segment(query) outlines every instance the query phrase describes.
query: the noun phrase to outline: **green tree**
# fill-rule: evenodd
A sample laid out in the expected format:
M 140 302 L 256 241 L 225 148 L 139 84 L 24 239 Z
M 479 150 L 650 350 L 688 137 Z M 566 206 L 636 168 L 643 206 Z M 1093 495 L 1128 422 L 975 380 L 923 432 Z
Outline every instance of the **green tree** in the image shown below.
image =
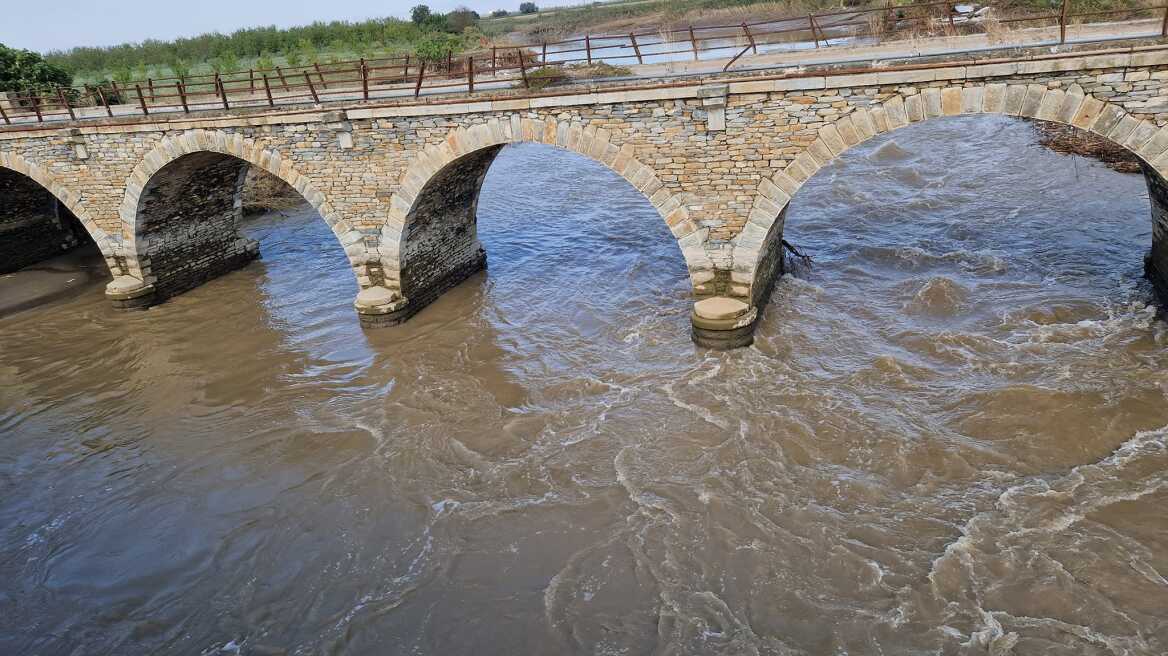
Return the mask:
M 479 15 L 475 12 L 464 6 L 460 6 L 446 15 L 447 30 L 457 33 L 461 33 L 468 27 L 472 27 L 476 25 L 479 19 Z
M 40 55 L 27 50 L 12 49 L 0 44 L 0 91 L 37 91 L 42 92 L 52 88 L 71 85 L 72 77 L 66 70 L 47 63 Z
M 411 20 L 416 25 L 422 25 L 433 16 L 429 6 L 420 4 L 415 6 L 411 10 Z
M 533 2 L 524 2 L 519 5 L 519 10 L 521 14 L 530 14 L 537 13 L 538 9 L 537 5 Z
M 506 10 L 502 9 L 497 9 L 492 11 L 490 15 L 491 18 L 498 18 L 505 17 L 509 14 Z

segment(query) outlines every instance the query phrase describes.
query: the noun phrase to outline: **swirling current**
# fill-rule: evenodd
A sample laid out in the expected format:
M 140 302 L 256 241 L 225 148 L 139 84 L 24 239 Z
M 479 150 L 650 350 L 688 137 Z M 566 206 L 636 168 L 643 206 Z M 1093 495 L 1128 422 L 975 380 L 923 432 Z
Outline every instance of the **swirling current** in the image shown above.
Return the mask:
M 139 314 L 117 314 L 102 296 L 100 275 L 59 299 L 0 319 L 0 654 L 1164 654 L 1168 650 L 1168 334 L 1140 272 L 1152 229 L 1143 179 L 1041 148 L 1030 124 L 1000 116 L 932 120 L 870 141 L 821 171 L 799 192 L 787 214 L 785 238 L 813 258 L 778 281 L 751 348 L 721 354 L 696 348 L 689 339 L 689 285 L 681 253 L 650 204 L 615 174 L 574 154 L 534 145 L 508 146 L 492 166 L 480 199 L 479 228 L 490 266 L 399 328 L 363 332 L 351 308 L 357 285 L 329 228 L 308 207 L 249 220 L 245 230 L 261 242 L 263 260 Z M 71 259 L 82 280 L 102 262 Z

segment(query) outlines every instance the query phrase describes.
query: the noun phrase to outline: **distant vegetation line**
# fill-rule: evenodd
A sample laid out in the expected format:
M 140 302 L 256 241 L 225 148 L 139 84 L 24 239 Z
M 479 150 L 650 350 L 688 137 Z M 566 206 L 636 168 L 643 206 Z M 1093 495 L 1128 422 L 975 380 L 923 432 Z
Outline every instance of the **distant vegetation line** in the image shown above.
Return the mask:
M 271 26 L 242 28 L 229 34 L 213 33 L 165 41 L 153 39 L 107 47 L 80 47 L 46 53 L 44 60 L 73 74 L 75 83 L 93 83 L 107 80 L 126 81 L 135 79 L 173 77 L 221 71 L 323 63 L 352 59 L 414 54 L 431 59 L 443 58 L 448 50 L 457 53 L 483 46 L 506 33 L 516 32 L 553 38 L 606 21 L 656 14 L 678 17 L 692 11 L 776 3 L 765 0 L 623 0 L 616 2 L 550 8 L 542 13 L 534 3 L 524 2 L 516 12 L 498 10 L 485 17 L 464 7 L 441 15 L 420 4 L 411 11 L 411 19 L 379 18 L 356 22 L 336 21 L 286 28 Z M 839 0 L 817 0 L 816 5 L 839 4 Z M 809 0 L 791 0 L 790 5 L 801 4 Z
M 380 18 L 356 22 L 336 21 L 286 28 L 271 26 L 242 28 L 229 34 L 213 33 L 167 41 L 153 39 L 107 47 L 79 47 L 45 54 L 46 62 L 71 74 L 75 84 L 186 76 L 214 72 L 290 66 L 410 54 L 431 60 L 444 59 L 447 52 L 458 53 L 486 46 L 507 34 L 514 40 L 553 40 L 582 32 L 624 28 L 639 22 L 656 25 L 677 24 L 701 19 L 748 20 L 760 15 L 793 15 L 801 12 L 885 4 L 884 0 L 623 0 L 541 10 L 532 2 L 523 2 L 517 12 L 498 10 L 485 17 L 463 7 L 444 14 L 432 12 L 425 4 L 413 7 L 410 19 Z M 1061 0 L 1004 0 L 1018 9 L 1047 9 L 1058 4 Z M 1131 4 L 1140 0 L 1072 0 L 1075 4 L 1102 7 Z M 892 5 L 908 4 L 911 0 L 893 0 Z

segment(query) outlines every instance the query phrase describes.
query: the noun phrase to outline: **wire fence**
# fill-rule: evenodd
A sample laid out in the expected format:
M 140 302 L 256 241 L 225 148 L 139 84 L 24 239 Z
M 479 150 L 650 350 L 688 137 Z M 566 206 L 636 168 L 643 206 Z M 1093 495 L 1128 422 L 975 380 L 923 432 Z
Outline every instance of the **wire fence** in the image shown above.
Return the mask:
M 1065 42 L 1069 25 L 1159 18 L 1159 34 L 1168 37 L 1168 5 L 1148 5 L 1121 9 L 1071 12 L 1070 0 L 1063 0 L 1057 11 L 997 17 L 991 5 L 977 9 L 948 1 L 815 13 L 734 24 L 635 31 L 623 34 L 591 34 L 560 41 L 495 46 L 466 56 L 449 53 L 443 60 L 431 61 L 405 56 L 161 78 L 68 87 L 26 92 L 0 92 L 0 121 L 6 124 L 172 112 L 191 112 L 347 100 L 369 100 L 376 97 L 405 96 L 459 91 L 472 94 L 485 87 L 537 89 L 566 75 L 566 69 L 604 64 L 624 66 L 688 60 L 727 60 L 723 72 L 745 56 L 928 36 L 992 33 L 1016 26 L 1058 27 L 1059 43 Z

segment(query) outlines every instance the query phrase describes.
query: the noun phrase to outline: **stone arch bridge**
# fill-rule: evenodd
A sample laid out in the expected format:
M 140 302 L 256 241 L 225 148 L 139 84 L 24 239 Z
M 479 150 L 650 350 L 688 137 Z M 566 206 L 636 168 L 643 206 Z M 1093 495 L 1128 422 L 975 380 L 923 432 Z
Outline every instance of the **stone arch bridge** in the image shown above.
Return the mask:
M 89 237 L 101 249 L 113 279 L 105 293 L 121 308 L 145 308 L 246 264 L 259 250 L 238 231 L 244 173 L 254 165 L 292 185 L 326 220 L 347 256 L 361 290 L 354 303 L 359 317 L 369 327 L 402 322 L 486 263 L 475 229 L 476 200 L 488 167 L 504 144 L 533 141 L 567 149 L 606 165 L 643 194 L 666 222 L 687 265 L 695 299 L 694 336 L 700 344 L 726 348 L 747 344 L 781 264 L 785 209 L 804 181 L 847 149 L 879 134 L 936 117 L 976 113 L 997 113 L 1069 124 L 1119 143 L 1140 157 L 1152 200 L 1153 239 L 1146 269 L 1160 290 L 1168 289 L 1168 59 L 1168 45 L 1105 50 L 960 62 L 925 62 L 851 69 L 793 69 L 765 76 L 714 76 L 635 86 L 569 88 L 558 93 L 485 99 L 449 98 L 422 103 L 310 107 L 192 116 L 155 116 L 8 129 L 0 132 L 0 273 L 22 267 Z

